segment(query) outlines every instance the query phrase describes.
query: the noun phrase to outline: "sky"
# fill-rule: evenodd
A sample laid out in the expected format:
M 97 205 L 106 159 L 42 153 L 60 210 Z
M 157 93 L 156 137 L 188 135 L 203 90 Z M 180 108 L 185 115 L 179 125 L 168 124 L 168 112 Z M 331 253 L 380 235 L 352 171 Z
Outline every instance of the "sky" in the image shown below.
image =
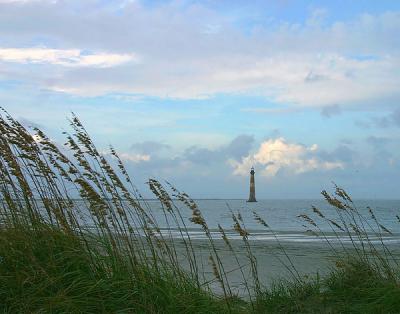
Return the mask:
M 248 198 L 249 172 L 253 165 L 256 172 L 256 194 L 259 199 L 278 198 L 320 198 L 320 190 L 332 188 L 333 182 L 343 187 L 356 198 L 400 198 L 400 1 L 344 1 L 267 0 L 261 1 L 206 1 L 74 0 L 0 0 L 0 104 L 25 126 L 39 126 L 60 146 L 65 140 L 61 132 L 68 130 L 68 118 L 73 112 L 80 117 L 99 149 L 105 152 L 110 143 L 116 148 L 137 185 L 145 196 L 150 196 L 145 184 L 149 177 L 168 181 L 195 198 Z

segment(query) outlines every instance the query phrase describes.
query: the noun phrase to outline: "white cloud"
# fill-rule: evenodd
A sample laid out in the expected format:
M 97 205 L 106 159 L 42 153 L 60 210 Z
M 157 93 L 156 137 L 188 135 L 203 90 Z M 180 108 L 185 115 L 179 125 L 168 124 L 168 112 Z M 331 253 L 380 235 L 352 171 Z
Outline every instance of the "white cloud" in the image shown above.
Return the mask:
M 91 72 L 71 71 L 58 79 L 53 80 L 49 88 L 81 95 L 98 95 L 117 92 L 182 99 L 203 99 L 219 93 L 254 93 L 274 100 L 279 103 L 303 106 L 328 106 L 334 104 L 347 105 L 382 100 L 389 97 L 400 97 L 396 82 L 400 81 L 400 60 L 390 56 L 379 60 L 358 60 L 332 54 L 322 56 L 314 55 L 301 55 L 287 54 L 270 57 L 260 57 L 255 59 L 247 56 L 240 58 L 216 58 L 189 63 L 178 60 L 153 60 L 151 64 L 143 63 L 138 67 L 128 65 L 115 71 L 112 69 L 106 70 L 100 75 Z M 311 81 L 309 74 L 311 70 L 317 73 Z
M 239 162 L 230 159 L 229 162 L 234 169 L 234 174 L 236 175 L 247 176 L 251 167 L 254 166 L 259 169 L 261 169 L 261 176 L 271 177 L 276 176 L 280 170 L 284 170 L 293 174 L 299 174 L 316 170 L 330 170 L 344 167 L 343 163 L 337 162 L 323 161 L 316 156 L 316 152 L 318 151 L 318 147 L 315 143 L 309 147 L 294 143 L 289 143 L 283 138 L 279 138 L 275 139 L 270 139 L 262 143 L 256 153 L 248 155 Z
M 67 69 L 34 74 L 31 69 L 7 67 L 7 78 L 13 75 L 20 81 L 26 80 L 41 87 L 82 95 L 99 95 L 115 92 L 174 98 L 205 98 L 218 93 L 255 93 L 280 103 L 303 106 L 355 105 L 392 99 L 393 103 L 400 101 L 400 92 L 397 85 L 400 80 L 400 43 L 398 39 L 400 30 L 400 12 L 390 12 L 374 15 L 364 14 L 345 22 L 339 21 L 329 24 L 324 22 L 324 10 L 315 10 L 305 24 L 293 24 L 273 21 L 242 30 L 237 27 L 238 21 L 204 5 L 177 1 L 151 6 L 141 5 L 140 1 L 118 1 L 106 5 L 99 2 L 60 1 L 51 5 L 40 4 L 15 8 L 10 5 L 0 11 L 0 36 L 4 42 L 12 43 L 18 47 L 39 38 L 57 43 L 57 47 L 71 46 L 94 51 L 117 51 L 118 54 L 94 54 L 87 56 L 76 50 L 49 50 L 45 57 L 30 58 L 30 52 L 18 57 L 15 62 L 44 62 L 63 66 Z M 127 62 L 138 59 L 131 51 L 145 57 L 140 64 L 133 66 Z M 103 67 L 102 71 L 93 71 L 92 67 Z M 125 67 L 111 68 L 122 63 Z M 7 59 L 12 59 L 8 50 Z
M 0 4 L 19 4 L 17 3 L 23 4 L 27 3 L 42 2 L 55 3 L 58 1 L 56 0 L 0 0 Z
M 150 155 L 146 154 L 136 154 L 124 153 L 120 153 L 119 156 L 122 159 L 120 160 L 133 162 L 135 163 L 146 162 L 150 161 L 151 157 Z
M 96 53 L 86 54 L 78 49 L 60 49 L 38 48 L 0 48 L 0 61 L 20 63 L 45 63 L 70 67 L 98 67 L 102 68 L 111 67 L 139 59 L 133 54 L 122 54 Z

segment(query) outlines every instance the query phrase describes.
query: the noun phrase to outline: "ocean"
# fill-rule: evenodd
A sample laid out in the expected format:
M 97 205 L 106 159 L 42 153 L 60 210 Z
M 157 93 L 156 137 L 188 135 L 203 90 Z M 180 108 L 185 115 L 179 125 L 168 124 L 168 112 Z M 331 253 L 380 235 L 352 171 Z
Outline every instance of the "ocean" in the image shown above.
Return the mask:
M 318 233 L 323 233 L 332 241 L 336 241 L 339 234 L 341 241 L 350 241 L 346 234 L 335 228 L 324 219 L 318 219 L 317 215 L 313 213 L 312 206 L 316 207 L 328 218 L 340 223 L 340 212 L 330 206 L 325 200 L 299 199 L 292 199 L 288 200 L 278 199 L 259 200 L 255 203 L 249 203 L 244 200 L 221 199 L 215 200 L 195 200 L 212 232 L 213 237 L 222 237 L 218 231 L 218 225 L 222 226 L 231 239 L 241 238 L 234 230 L 231 210 L 235 214 L 240 213 L 247 231 L 249 232 L 249 239 L 256 241 L 276 241 L 276 237 L 283 242 L 303 242 L 326 241 L 326 239 L 306 231 L 312 227 L 297 216 L 305 214 L 314 219 L 318 226 Z M 375 231 L 381 231 L 384 237 L 385 242 L 389 244 L 400 244 L 400 222 L 396 216 L 400 214 L 400 200 L 355 200 L 354 204 L 357 208 L 359 213 L 366 218 L 360 221 L 368 232 L 372 241 L 381 241 L 380 237 L 374 235 Z M 164 231 L 180 237 L 180 232 L 173 226 L 166 224 L 159 200 L 146 201 L 152 210 L 160 226 Z M 176 202 L 179 209 L 186 222 L 191 238 L 198 239 L 206 238 L 200 226 L 192 224 L 189 220 L 192 214 L 190 209 L 186 208 L 183 204 Z M 253 212 L 255 212 L 266 221 L 270 228 L 266 228 L 255 220 Z M 385 232 L 371 216 L 368 207 L 372 209 L 378 222 L 392 233 Z

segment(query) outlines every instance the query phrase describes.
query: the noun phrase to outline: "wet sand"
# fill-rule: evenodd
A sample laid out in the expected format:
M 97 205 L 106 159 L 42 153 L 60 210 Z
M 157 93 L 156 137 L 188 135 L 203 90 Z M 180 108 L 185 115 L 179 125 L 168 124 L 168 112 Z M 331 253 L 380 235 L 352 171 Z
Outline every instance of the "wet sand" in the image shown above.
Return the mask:
M 279 244 L 275 241 L 251 241 L 251 249 L 257 261 L 259 279 L 262 285 L 266 287 L 270 287 L 275 283 L 285 280 L 293 280 L 293 274 L 290 272 L 297 272 L 302 278 L 309 278 L 318 275 L 323 277 L 330 273 L 335 267 L 335 263 L 338 259 L 338 254 L 343 251 L 340 246 L 335 246 L 337 253 L 325 242 L 288 242 Z M 245 289 L 243 276 L 238 269 L 238 264 L 233 253 L 228 248 L 223 240 L 215 240 L 215 244 L 216 248 L 224 267 L 233 292 L 244 297 L 248 294 Z M 209 243 L 205 240 L 192 240 L 200 270 L 204 275 L 203 281 L 209 281 L 215 279 L 209 259 L 210 249 Z M 251 272 L 249 265 L 249 260 L 245 245 L 241 240 L 233 240 L 231 242 L 240 265 L 246 265 L 242 269 L 249 284 L 252 285 Z M 185 269 L 189 268 L 184 248 L 182 240 L 180 240 L 175 243 L 180 258 L 180 262 Z M 218 283 L 214 281 L 211 285 L 213 292 L 222 293 L 222 289 Z M 400 247 L 397 245 L 391 248 L 396 255 L 396 257 L 400 262 Z M 351 251 L 351 246 L 346 247 Z

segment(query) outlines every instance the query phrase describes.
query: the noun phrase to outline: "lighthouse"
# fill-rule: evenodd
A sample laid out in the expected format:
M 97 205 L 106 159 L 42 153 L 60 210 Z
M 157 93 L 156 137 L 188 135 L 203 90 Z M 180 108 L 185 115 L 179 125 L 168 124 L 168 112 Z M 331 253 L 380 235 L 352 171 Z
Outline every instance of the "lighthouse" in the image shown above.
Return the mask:
M 252 167 L 250 173 L 250 191 L 249 198 L 247 202 L 258 202 L 256 201 L 255 192 L 255 182 L 254 173 L 255 175 L 254 167 Z

